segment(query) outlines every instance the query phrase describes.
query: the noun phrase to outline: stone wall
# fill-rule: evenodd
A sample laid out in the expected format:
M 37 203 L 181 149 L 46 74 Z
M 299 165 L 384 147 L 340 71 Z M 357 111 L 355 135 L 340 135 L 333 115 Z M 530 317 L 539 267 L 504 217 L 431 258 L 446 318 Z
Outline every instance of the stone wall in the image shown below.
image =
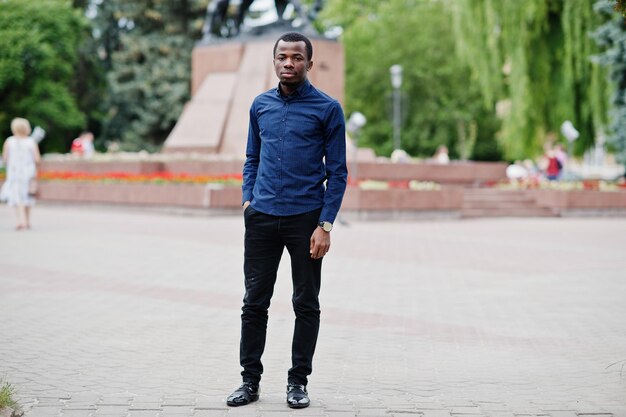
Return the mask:
M 40 200 L 47 201 L 77 203 L 91 203 L 133 205 L 166 206 L 202 209 L 237 209 L 241 207 L 241 189 L 237 187 L 225 187 L 214 184 L 201 185 L 195 184 L 145 184 L 97 183 L 70 181 L 42 181 L 40 188 Z M 461 217 L 467 190 L 462 187 L 445 187 L 439 190 L 415 190 L 405 189 L 365 190 L 350 186 L 346 192 L 342 208 L 342 212 L 363 213 L 378 213 L 381 218 L 405 217 L 422 213 L 446 213 L 455 217 Z M 569 215 L 577 213 L 601 214 L 620 213 L 626 215 L 626 191 L 616 191 L 612 192 L 596 191 L 527 190 L 523 192 L 536 200 L 539 206 L 553 209 L 555 215 Z M 508 190 L 494 190 L 505 195 L 512 192 Z M 509 207 L 513 216 L 516 207 Z M 507 216 L 506 211 L 498 215 Z

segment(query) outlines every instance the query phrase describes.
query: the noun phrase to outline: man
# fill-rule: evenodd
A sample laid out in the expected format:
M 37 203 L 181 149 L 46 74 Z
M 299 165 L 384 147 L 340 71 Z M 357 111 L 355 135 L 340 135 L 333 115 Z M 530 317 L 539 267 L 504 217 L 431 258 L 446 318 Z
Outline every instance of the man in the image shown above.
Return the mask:
M 343 112 L 339 103 L 311 85 L 306 74 L 311 70 L 313 50 L 309 39 L 298 33 L 286 33 L 279 38 L 274 46 L 274 68 L 279 81 L 279 86 L 256 97 L 251 107 L 246 160 L 243 170 L 243 203 L 245 227 L 245 243 L 244 264 L 245 286 L 240 349 L 243 383 L 227 400 L 228 406 L 246 405 L 259 399 L 259 384 L 263 369 L 261 358 L 265 346 L 268 311 L 281 255 L 286 246 L 291 258 L 293 289 L 292 303 L 296 317 L 292 347 L 292 367 L 288 370 L 287 403 L 291 408 L 304 408 L 310 404 L 306 386 L 312 370 L 312 360 L 318 335 L 320 316 L 319 299 L 322 258 L 330 249 L 330 233 L 341 204 L 347 181 L 345 154 L 345 125 Z

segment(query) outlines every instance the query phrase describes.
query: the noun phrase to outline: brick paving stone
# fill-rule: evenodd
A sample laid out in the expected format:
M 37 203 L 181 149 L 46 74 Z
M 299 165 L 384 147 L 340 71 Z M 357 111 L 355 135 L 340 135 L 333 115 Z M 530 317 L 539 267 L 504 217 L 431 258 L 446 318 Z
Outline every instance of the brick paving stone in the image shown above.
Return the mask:
M 139 396 L 134 396 L 131 401 L 132 404 L 139 403 L 156 403 L 161 404 L 163 400 L 164 399 L 160 396 L 153 396 L 137 395 Z
M 128 417 L 160 417 L 160 413 L 154 410 L 148 411 L 147 410 L 137 411 L 130 410 L 128 414 Z
M 577 415 L 579 417 L 611 417 L 614 415 L 611 413 L 590 413 L 578 412 Z
M 226 410 L 196 410 L 194 414 L 192 415 L 195 417 L 224 417 L 228 414 Z
M 424 417 L 451 417 L 450 411 L 448 410 L 433 410 L 426 409 L 422 410 L 419 411 L 422 411 Z
M 508 409 L 507 408 L 506 404 L 499 402 L 485 402 L 477 401 L 476 404 L 481 410 L 496 411 L 505 411 Z
M 453 413 L 455 412 L 451 411 L 451 416 L 456 417 L 460 416 L 465 417 L 474 416 L 478 416 L 485 417 L 487 413 L 483 412 L 477 412 L 472 410 L 468 410 L 471 412 L 467 413 L 462 412 L 460 413 Z
M 374 416 L 385 415 L 385 414 L 387 410 L 386 408 L 375 408 L 377 409 L 371 408 L 364 408 L 359 410 L 358 415 L 369 416 Z
M 164 413 L 159 414 L 159 417 L 183 417 L 181 416 L 189 417 L 193 416 L 193 413 L 168 413 L 162 412 Z
M 291 409 L 285 404 L 283 409 L 280 411 L 292 413 L 296 413 L 297 415 L 310 416 L 315 415 L 324 414 L 326 413 L 324 409 L 320 407 L 317 407 L 312 405 L 306 408 L 300 409 Z M 270 412 L 272 411 L 267 411 Z
M 112 413 L 104 413 L 97 410 L 91 415 L 94 417 L 127 417 L 128 415 L 128 411 L 126 410 L 122 412 Z
M 128 411 L 128 407 L 123 405 L 122 406 L 118 405 L 98 405 L 96 412 L 98 414 L 114 414 L 125 413 Z
M 188 406 L 162 406 L 162 413 L 165 414 L 190 414 L 194 411 L 194 407 Z
M 196 398 L 164 398 L 162 401 L 162 405 L 165 406 L 194 406 L 196 402 Z
M 131 411 L 152 410 L 158 411 L 162 411 L 161 403 L 160 402 L 154 403 L 140 403 L 134 402 L 127 408 Z
M 51 410 L 47 410 L 44 408 L 42 409 L 38 409 L 31 411 L 27 412 L 29 413 L 24 415 L 30 417 L 49 417 L 60 416 L 60 409 L 55 412 L 47 412 Z
M 197 410 L 193 413 L 194 417 L 223 417 L 227 415 L 229 413 L 225 410 Z
M 62 409 L 64 412 L 68 410 L 96 410 L 96 406 L 92 404 L 66 404 Z
M 196 402 L 195 409 L 198 410 L 203 410 L 222 409 L 226 409 L 226 405 L 224 401 L 206 400 L 199 400 Z
M 585 415 L 592 415 L 596 414 L 599 415 L 606 414 L 610 414 L 604 407 L 600 406 L 592 406 L 585 404 L 584 405 L 580 405 L 576 407 L 576 411 L 578 414 Z
M 87 410 L 73 409 L 67 410 L 63 409 L 65 410 L 61 410 L 61 416 L 68 417 L 86 417 L 94 415 L 95 409 L 91 410 Z
M 63 401 L 58 398 L 44 398 L 38 397 L 36 403 L 37 407 L 49 407 L 47 406 L 56 407 L 60 407 L 64 406 L 65 402 L 66 401 Z
M 335 405 L 329 404 L 331 405 L 325 405 L 324 409 L 330 412 L 350 412 L 354 413 L 354 406 L 350 405 Z
M 621 417 L 626 416 L 626 407 L 624 408 L 611 408 L 607 410 L 612 416 L 617 417 Z
M 354 411 L 342 411 L 330 410 L 326 410 L 326 414 L 330 417 L 354 417 L 358 414 Z
M 116 397 L 106 397 L 106 396 L 102 398 L 95 404 L 99 406 L 126 406 L 130 405 L 133 398 L 131 397 L 118 396 Z
M 260 415 L 260 411 L 254 408 L 242 407 L 236 407 L 234 408 L 229 408 L 228 411 L 227 415 L 230 417 L 245 417 L 258 416 Z
M 479 407 L 461 406 L 454 406 L 450 411 L 452 415 L 478 415 L 483 414 L 480 408 Z
M 626 417 L 626 383 L 615 363 L 626 344 L 626 316 L 623 248 L 626 244 L 626 219 L 566 219 L 494 219 L 399 222 L 351 221 L 349 227 L 339 224 L 333 234 L 333 249 L 324 261 L 321 330 L 309 390 L 315 406 L 310 415 L 335 413 L 400 415 L 412 412 L 445 417 L 469 407 L 474 415 L 522 415 L 567 417 L 603 413 Z M 0 333 L 13 343 L 0 345 L 3 377 L 19 387 L 19 398 L 32 414 L 60 415 L 60 410 L 121 413 L 119 406 L 132 413 L 164 416 L 167 405 L 197 415 L 302 415 L 285 407 L 283 394 L 293 328 L 289 264 L 281 265 L 270 312 L 262 400 L 244 410 L 227 409 L 223 401 L 240 380 L 237 353 L 242 294 L 242 218 L 169 215 L 144 210 L 42 205 L 34 210 L 32 231 L 16 234 L 12 229 L 12 214 L 0 217 L 0 241 L 9 242 L 0 253 L 0 318 Z
M 416 409 L 425 410 L 441 410 L 445 409 L 445 407 L 441 405 L 443 404 L 432 402 L 424 402 L 420 401 L 418 402 L 414 402 L 414 405 Z

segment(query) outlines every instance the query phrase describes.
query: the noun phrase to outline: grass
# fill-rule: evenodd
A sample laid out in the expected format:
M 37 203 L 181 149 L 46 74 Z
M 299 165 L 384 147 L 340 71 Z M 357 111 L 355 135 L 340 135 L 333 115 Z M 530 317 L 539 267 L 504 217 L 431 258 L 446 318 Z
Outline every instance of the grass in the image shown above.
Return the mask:
M 14 399 L 15 391 L 15 387 L 7 382 L 0 381 L 0 409 L 7 407 L 11 408 L 16 409 L 18 404 Z

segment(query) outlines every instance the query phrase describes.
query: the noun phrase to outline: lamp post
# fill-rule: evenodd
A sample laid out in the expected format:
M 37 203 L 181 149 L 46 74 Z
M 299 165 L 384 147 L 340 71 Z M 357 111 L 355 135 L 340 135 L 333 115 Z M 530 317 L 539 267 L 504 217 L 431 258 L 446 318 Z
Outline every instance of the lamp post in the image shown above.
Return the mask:
M 402 76 L 403 70 L 402 65 L 396 64 L 390 67 L 391 81 L 394 90 L 393 91 L 393 144 L 394 150 L 401 149 L 401 99 L 400 88 L 402 84 Z
M 352 164 L 351 175 L 355 184 L 358 185 L 358 163 L 357 159 L 358 155 L 358 138 L 361 128 L 366 124 L 367 120 L 363 114 L 359 112 L 353 112 L 348 120 L 346 124 L 346 129 L 351 136 L 353 140 L 353 147 Z

